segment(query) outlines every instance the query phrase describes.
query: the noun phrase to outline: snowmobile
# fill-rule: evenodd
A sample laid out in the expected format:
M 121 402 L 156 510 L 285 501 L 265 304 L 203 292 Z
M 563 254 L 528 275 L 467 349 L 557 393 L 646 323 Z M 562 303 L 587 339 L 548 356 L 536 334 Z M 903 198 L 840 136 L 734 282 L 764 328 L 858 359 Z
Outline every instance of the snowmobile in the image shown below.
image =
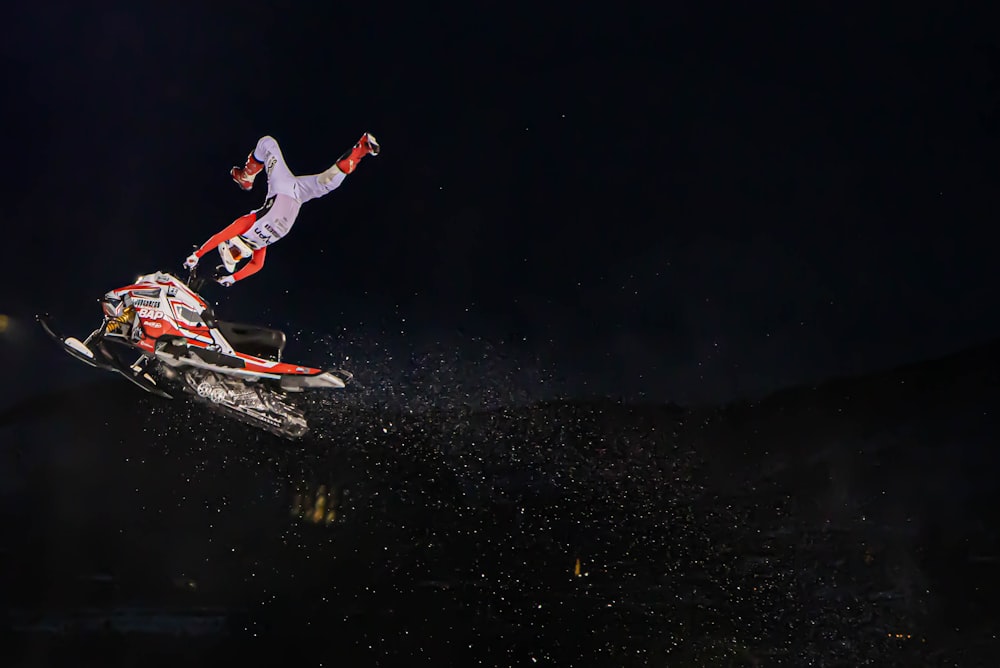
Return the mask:
M 306 416 L 290 395 L 310 390 L 345 388 L 354 376 L 346 370 L 324 370 L 281 361 L 287 338 L 281 330 L 217 320 L 209 304 L 195 291 L 196 282 L 185 283 L 169 273 L 157 272 L 138 277 L 132 284 L 107 292 L 99 301 L 104 315 L 103 323 L 83 341 L 57 333 L 48 314 L 35 316 L 43 328 L 69 355 L 96 368 L 116 372 L 149 393 L 169 399 L 179 390 L 214 410 L 277 435 L 293 439 L 303 436 L 308 430 Z M 129 364 L 128 358 L 137 353 L 137 359 Z

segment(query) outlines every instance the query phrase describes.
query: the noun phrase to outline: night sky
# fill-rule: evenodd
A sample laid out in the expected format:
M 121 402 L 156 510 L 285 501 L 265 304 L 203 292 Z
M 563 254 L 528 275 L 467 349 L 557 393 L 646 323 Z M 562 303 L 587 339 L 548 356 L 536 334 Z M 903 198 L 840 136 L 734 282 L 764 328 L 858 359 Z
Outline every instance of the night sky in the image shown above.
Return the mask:
M 227 175 L 264 133 L 276 136 L 293 171 L 302 174 L 324 170 L 366 130 L 383 145 L 338 191 L 304 206 L 292 234 L 270 249 L 264 271 L 230 289 L 206 288 L 226 318 L 324 334 L 386 351 L 382 365 L 392 370 L 430 353 L 472 360 L 494 350 L 500 366 L 533 369 L 567 392 L 681 401 L 715 400 L 939 355 L 1000 335 L 995 281 L 1000 53 L 992 18 L 939 4 L 906 3 L 898 9 L 730 9 L 482 2 L 438 8 L 426 3 L 309 3 L 281 9 L 279 3 L 144 5 L 17 1 L 5 9 L 4 227 L 8 244 L 0 309 L 11 317 L 2 348 L 5 366 L 36 390 L 58 384 L 78 366 L 50 347 L 37 347 L 33 312 L 51 310 L 77 335 L 96 327 L 102 293 L 156 268 L 178 272 L 193 246 L 264 201 L 263 184 L 244 194 Z M 287 354 L 308 363 L 309 343 L 294 335 Z

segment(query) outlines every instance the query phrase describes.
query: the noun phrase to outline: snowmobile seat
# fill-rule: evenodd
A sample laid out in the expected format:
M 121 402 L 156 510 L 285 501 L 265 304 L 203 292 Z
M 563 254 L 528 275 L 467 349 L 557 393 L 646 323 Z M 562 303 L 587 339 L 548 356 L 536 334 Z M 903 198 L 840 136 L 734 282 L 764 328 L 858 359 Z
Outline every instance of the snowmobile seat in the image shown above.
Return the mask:
M 286 336 L 282 331 L 265 327 L 216 320 L 215 326 L 237 351 L 262 358 L 267 358 L 280 361 L 282 353 L 286 344 Z

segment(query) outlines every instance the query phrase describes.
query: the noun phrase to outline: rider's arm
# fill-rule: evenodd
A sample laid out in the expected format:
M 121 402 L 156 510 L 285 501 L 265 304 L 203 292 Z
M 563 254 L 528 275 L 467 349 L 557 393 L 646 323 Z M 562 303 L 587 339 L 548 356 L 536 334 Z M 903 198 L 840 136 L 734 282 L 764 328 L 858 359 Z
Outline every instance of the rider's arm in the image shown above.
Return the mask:
M 250 261 L 240 270 L 232 274 L 234 281 L 239 281 L 257 272 L 263 267 L 266 255 L 266 246 L 254 251 Z
M 256 216 L 253 212 L 237 219 L 224 229 L 212 237 L 194 253 L 200 259 L 208 252 L 218 247 L 218 245 L 249 230 L 253 225 L 256 220 Z

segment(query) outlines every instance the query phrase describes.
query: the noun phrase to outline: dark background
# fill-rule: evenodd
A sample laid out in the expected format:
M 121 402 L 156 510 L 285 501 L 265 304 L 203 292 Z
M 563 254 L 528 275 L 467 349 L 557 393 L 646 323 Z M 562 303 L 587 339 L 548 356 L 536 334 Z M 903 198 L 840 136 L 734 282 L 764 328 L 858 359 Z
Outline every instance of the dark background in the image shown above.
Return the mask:
M 378 137 L 384 152 L 365 161 L 338 191 L 303 208 L 293 234 L 272 249 L 263 272 L 229 290 L 207 288 L 227 317 L 267 324 L 381 346 L 396 368 L 419 354 L 503 355 L 505 365 L 549 377 L 548 391 L 685 401 L 726 399 L 798 382 L 936 356 L 998 335 L 995 260 L 998 49 L 990 15 L 913 2 L 894 7 L 782 9 L 483 3 L 442 7 L 425 3 L 193 6 L 16 2 L 5 10 L 4 218 L 8 247 L 1 311 L 12 316 L 3 344 L 6 368 L 34 388 L 42 368 L 65 378 L 67 363 L 56 367 L 28 342 L 32 313 L 49 309 L 75 333 L 90 332 L 101 293 L 155 268 L 178 271 L 191 248 L 263 201 L 262 184 L 246 195 L 227 176 L 265 133 L 276 137 L 297 174 L 324 170 L 367 129 Z M 308 356 L 306 343 L 292 342 L 288 355 Z
M 858 9 L 615 7 L 610 5 L 337 3 L 158 5 L 14 2 L 4 13 L 4 171 L 0 421 L 0 641 L 17 640 L 19 665 L 49 665 L 107 642 L 103 660 L 232 663 L 224 642 L 170 637 L 171 625 L 216 608 L 243 649 L 318 647 L 325 662 L 548 665 L 752 664 L 993 665 L 997 652 L 996 392 L 1000 385 L 998 344 L 886 375 L 820 385 L 823 378 L 934 358 L 1000 336 L 994 276 L 1000 50 L 990 13 L 910 3 Z M 262 134 L 274 135 L 298 174 L 323 170 L 369 129 L 384 147 L 329 197 L 306 204 L 292 234 L 270 250 L 264 271 L 233 288 L 207 287 L 221 317 L 286 328 L 289 360 L 354 370 L 361 383 L 309 406 L 312 431 L 303 442 L 286 443 L 182 401 L 166 402 L 72 360 L 44 338 L 30 316 L 50 310 L 70 334 L 85 335 L 98 323 L 98 296 L 155 268 L 176 271 L 193 247 L 263 201 L 263 184 L 245 194 L 228 177 Z M 554 395 L 608 394 L 648 403 L 572 402 L 512 409 L 511 403 Z M 312 523 L 299 505 L 317 498 L 321 486 L 339 501 L 336 521 Z M 59 625 L 81 608 L 107 634 L 59 634 Z M 150 634 L 115 635 L 144 616 L 135 606 L 153 610 Z M 718 409 L 716 403 L 773 392 L 768 399 Z

